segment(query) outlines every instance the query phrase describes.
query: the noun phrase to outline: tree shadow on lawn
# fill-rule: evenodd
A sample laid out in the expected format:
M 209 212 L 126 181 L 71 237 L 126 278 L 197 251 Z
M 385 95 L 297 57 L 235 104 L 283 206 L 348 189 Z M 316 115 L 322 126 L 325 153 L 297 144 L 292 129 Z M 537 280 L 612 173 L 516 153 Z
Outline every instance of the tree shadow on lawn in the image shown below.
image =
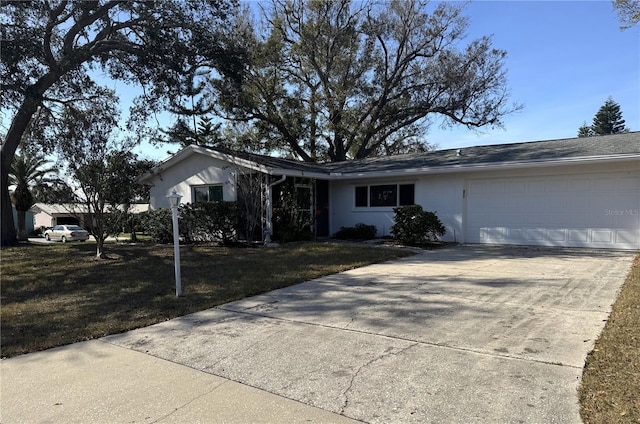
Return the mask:
M 107 250 L 110 260 L 97 260 L 92 256 L 94 247 L 84 244 L 23 246 L 3 252 L 2 272 L 3 276 L 2 295 L 2 356 L 9 356 L 138 328 L 249 296 L 300 282 L 345 268 L 336 258 L 345 257 L 344 253 L 336 253 L 333 249 L 297 247 L 274 249 L 238 249 L 193 245 L 181 246 L 183 295 L 178 298 L 175 294 L 173 246 L 130 245 L 110 245 Z M 328 257 L 338 266 L 315 267 L 309 265 L 316 255 Z M 366 248 L 366 261 L 375 262 L 386 256 L 376 249 Z

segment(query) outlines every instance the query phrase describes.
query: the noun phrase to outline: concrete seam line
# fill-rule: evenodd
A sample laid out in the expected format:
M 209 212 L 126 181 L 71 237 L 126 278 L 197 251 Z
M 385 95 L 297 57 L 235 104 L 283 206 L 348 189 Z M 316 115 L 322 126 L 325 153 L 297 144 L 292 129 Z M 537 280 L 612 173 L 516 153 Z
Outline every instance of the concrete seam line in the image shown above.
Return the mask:
M 456 347 L 438 343 L 428 342 L 402 337 L 385 335 L 368 331 L 358 330 L 344 327 L 339 327 L 316 323 L 312 323 L 301 321 L 283 318 L 252 312 L 233 310 L 219 306 L 215 308 L 225 311 L 245 315 L 254 316 L 291 323 L 313 326 L 335 330 L 346 331 L 355 333 L 371 335 L 383 338 L 408 342 L 415 343 L 419 345 L 438 347 L 451 350 L 471 353 L 484 356 L 495 357 L 513 360 L 538 363 L 548 365 L 567 367 L 581 370 L 584 366 L 578 366 L 557 362 L 540 360 L 496 353 L 490 353 L 462 347 Z

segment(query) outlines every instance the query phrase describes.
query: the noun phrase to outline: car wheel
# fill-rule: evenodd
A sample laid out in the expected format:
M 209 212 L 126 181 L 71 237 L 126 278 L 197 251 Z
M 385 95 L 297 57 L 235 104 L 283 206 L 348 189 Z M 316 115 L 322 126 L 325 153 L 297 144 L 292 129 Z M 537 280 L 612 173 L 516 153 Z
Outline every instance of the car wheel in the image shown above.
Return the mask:
M 49 234 L 45 234 L 44 238 L 45 238 L 46 241 L 50 241 L 50 237 Z
M 66 243 L 67 241 L 66 237 L 64 235 L 63 237 L 62 235 L 61 240 L 62 243 Z

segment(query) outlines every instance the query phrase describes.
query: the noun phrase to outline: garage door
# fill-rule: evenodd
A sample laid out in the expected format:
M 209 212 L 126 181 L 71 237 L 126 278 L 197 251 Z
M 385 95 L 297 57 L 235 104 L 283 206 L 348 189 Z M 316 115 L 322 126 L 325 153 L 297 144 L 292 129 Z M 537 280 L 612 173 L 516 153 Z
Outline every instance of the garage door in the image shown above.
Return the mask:
M 488 243 L 629 249 L 640 249 L 640 171 L 602 174 L 556 175 L 542 177 L 473 179 L 467 181 L 466 197 L 466 241 L 473 243 Z

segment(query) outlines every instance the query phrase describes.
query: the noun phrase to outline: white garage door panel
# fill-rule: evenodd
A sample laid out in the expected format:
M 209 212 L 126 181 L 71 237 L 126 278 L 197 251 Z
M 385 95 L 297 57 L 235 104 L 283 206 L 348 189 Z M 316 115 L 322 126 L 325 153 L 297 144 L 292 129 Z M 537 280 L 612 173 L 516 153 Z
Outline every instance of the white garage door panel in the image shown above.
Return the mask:
M 640 172 L 612 172 L 601 174 L 561 175 L 530 178 L 500 178 L 468 180 L 466 200 L 466 241 L 475 243 L 525 244 L 536 245 L 640 249 Z
M 587 243 L 589 238 L 589 230 L 587 229 L 571 229 L 573 230 L 569 230 L 569 241 L 570 243 L 579 244 Z

